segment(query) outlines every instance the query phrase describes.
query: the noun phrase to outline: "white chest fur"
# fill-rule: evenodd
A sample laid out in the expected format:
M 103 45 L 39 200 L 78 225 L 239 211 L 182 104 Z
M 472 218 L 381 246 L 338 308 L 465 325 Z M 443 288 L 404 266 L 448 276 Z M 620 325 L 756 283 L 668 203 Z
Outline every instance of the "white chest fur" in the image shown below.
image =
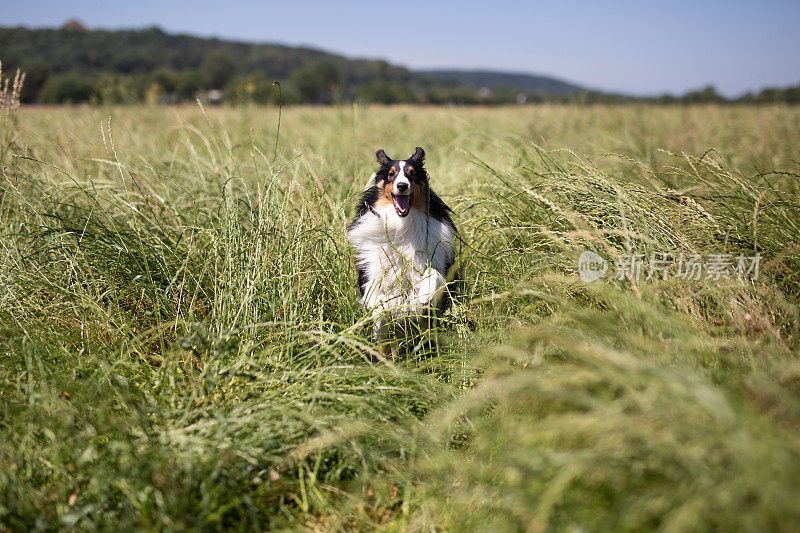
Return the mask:
M 453 263 L 455 231 L 451 226 L 414 209 L 404 218 L 399 217 L 391 205 L 379 211 L 367 210 L 348 231 L 348 238 L 355 248 L 356 263 L 367 274 L 361 304 L 375 313 L 390 310 L 404 314 L 415 312 L 419 307 L 434 306 L 444 285 L 447 267 Z

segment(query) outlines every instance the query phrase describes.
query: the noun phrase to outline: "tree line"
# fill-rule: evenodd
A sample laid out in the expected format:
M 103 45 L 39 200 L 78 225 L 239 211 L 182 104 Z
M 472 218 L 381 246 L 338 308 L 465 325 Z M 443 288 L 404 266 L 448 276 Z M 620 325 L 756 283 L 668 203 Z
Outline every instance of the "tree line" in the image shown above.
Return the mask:
M 657 98 L 641 98 L 564 87 L 551 83 L 554 92 L 532 91 L 515 85 L 519 76 L 494 74 L 491 88 L 466 84 L 443 73 L 419 73 L 378 60 L 351 59 L 309 48 L 237 42 L 168 34 L 157 28 L 115 31 L 88 30 L 75 20 L 57 29 L 0 28 L 0 59 L 6 69 L 21 68 L 27 75 L 21 99 L 25 103 L 95 103 L 99 104 L 160 103 L 179 103 L 200 98 L 209 102 L 273 104 L 352 102 L 442 104 L 497 104 L 535 102 L 620 103 L 640 101 L 664 103 L 800 103 L 800 87 L 768 89 L 733 100 L 724 98 L 712 87 L 678 96 L 665 95 Z

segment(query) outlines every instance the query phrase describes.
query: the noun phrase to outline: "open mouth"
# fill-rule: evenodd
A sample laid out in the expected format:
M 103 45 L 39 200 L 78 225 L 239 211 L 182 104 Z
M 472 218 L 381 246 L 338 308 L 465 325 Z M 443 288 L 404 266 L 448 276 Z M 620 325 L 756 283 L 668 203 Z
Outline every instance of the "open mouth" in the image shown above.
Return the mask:
M 404 195 L 394 195 L 393 193 L 392 198 L 393 204 L 398 215 L 398 216 L 403 217 L 407 216 L 409 213 L 412 200 L 412 194 Z

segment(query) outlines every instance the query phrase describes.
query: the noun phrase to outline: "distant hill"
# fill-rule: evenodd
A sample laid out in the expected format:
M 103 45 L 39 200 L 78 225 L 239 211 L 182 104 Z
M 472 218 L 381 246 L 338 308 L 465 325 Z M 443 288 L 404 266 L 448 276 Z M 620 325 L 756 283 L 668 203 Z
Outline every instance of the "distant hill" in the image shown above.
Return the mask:
M 478 89 L 484 88 L 495 89 L 508 89 L 543 96 L 551 95 L 566 96 L 579 93 L 586 90 L 585 88 L 565 81 L 550 77 L 530 74 L 501 72 L 480 70 L 431 70 L 419 72 L 441 80 L 452 81 L 469 88 Z
M 169 34 L 156 27 L 137 30 L 88 30 L 78 21 L 70 21 L 58 29 L 0 28 L 0 58 L 6 71 L 20 67 L 27 75 L 23 100 L 29 102 L 73 102 L 88 101 L 120 103 L 148 100 L 175 102 L 194 99 L 198 95 L 213 94 L 224 100 L 267 102 L 276 101 L 278 93 L 272 81 L 280 80 L 285 102 L 325 102 L 358 100 L 378 102 L 457 103 L 502 103 L 514 101 L 517 91 L 537 96 L 565 96 L 581 91 L 580 87 L 552 78 L 531 75 L 478 71 L 446 71 L 416 72 L 380 60 L 354 59 L 312 48 L 242 42 Z M 501 90 L 489 95 L 479 90 L 485 87 Z
M 316 49 L 268 44 L 260 44 L 169 34 L 157 28 L 138 30 L 104 31 L 75 28 L 73 20 L 62 29 L 0 28 L 0 58 L 6 68 L 19 66 L 28 73 L 27 96 L 29 100 L 51 75 L 68 75 L 94 78 L 108 73 L 134 78 L 157 73 L 162 78 L 178 74 L 177 89 L 185 93 L 203 89 L 222 89 L 234 78 L 257 74 L 288 82 L 291 74 L 304 68 L 327 63 L 337 72 L 335 82 L 344 86 L 356 86 L 379 77 L 392 82 L 408 82 L 413 76 L 408 70 L 375 60 L 350 59 Z
M 638 101 L 665 103 L 728 103 L 712 86 L 680 96 L 664 95 L 657 98 L 634 97 L 588 90 L 578 85 L 547 76 L 479 70 L 443 70 L 413 71 L 382 60 L 349 58 L 313 48 L 224 40 L 166 33 L 157 27 L 134 30 L 89 30 L 73 19 L 57 29 L 0 28 L 0 60 L 6 74 L 19 68 L 27 74 L 22 95 L 23 102 L 124 104 L 137 102 L 166 103 L 192 102 L 197 98 L 212 103 L 320 103 L 351 102 L 488 105 L 526 102 L 624 103 Z M 735 101 L 746 103 L 800 103 L 800 88 L 796 87 L 764 89 L 757 94 L 747 94 Z

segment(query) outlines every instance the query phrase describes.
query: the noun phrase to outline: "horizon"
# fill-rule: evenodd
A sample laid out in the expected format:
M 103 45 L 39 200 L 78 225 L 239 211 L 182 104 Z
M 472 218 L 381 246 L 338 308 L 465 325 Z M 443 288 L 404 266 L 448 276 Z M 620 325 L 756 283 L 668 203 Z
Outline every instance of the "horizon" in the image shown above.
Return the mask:
M 251 1 L 229 3 L 224 13 L 205 14 L 202 8 L 217 5 L 205 0 L 189 4 L 192 9 L 183 9 L 181 3 L 157 4 L 149 0 L 134 6 L 105 5 L 93 0 L 80 0 L 67 6 L 47 0 L 14 5 L 0 17 L 0 25 L 34 28 L 58 28 L 73 18 L 92 30 L 140 30 L 155 26 L 166 33 L 253 43 L 312 48 L 351 58 L 378 59 L 416 71 L 443 70 L 487 71 L 549 77 L 594 90 L 637 96 L 680 95 L 712 85 L 725 97 L 736 97 L 768 87 L 785 87 L 800 84 L 800 34 L 792 30 L 800 20 L 800 5 L 775 0 L 754 6 L 747 2 L 717 3 L 688 7 L 687 2 L 647 7 L 627 2 L 615 2 L 612 7 L 601 8 L 583 0 L 556 6 L 516 6 L 519 15 L 509 18 L 507 10 L 498 9 L 488 14 L 474 15 L 465 3 L 466 9 L 447 10 L 451 2 L 412 9 L 414 17 L 381 15 L 371 27 L 362 16 L 376 17 L 374 7 L 350 10 L 317 10 L 319 17 L 307 17 L 309 1 L 301 7 L 280 5 L 258 10 Z M 566 15 L 564 7 L 576 9 L 568 25 L 556 23 Z M 657 28 L 647 20 L 659 19 Z M 687 29 L 708 29 L 707 34 Z M 366 36 L 359 28 L 371 28 Z M 670 25 L 677 20 L 686 26 Z M 364 3 L 347 1 L 347 6 Z M 510 1 L 498 4 L 509 8 Z M 552 36 L 573 38 L 557 40 Z M 614 38 L 596 39 L 613 34 Z

